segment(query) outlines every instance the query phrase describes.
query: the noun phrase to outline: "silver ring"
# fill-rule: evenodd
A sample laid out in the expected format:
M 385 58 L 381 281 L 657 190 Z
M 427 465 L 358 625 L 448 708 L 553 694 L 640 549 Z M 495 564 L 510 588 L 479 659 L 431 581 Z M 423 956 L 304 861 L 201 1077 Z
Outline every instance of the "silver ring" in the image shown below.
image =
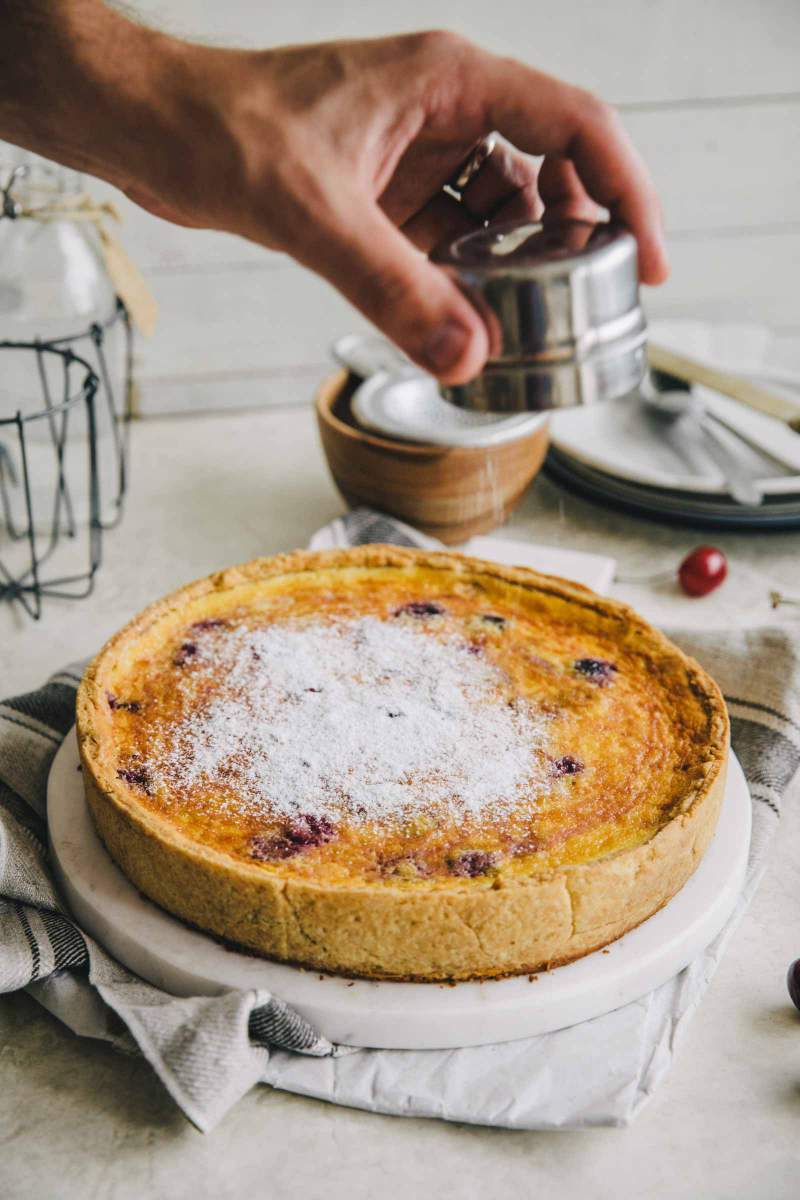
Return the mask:
M 461 193 L 481 170 L 493 152 L 497 142 L 497 136 L 494 132 L 481 139 L 457 173 L 447 185 L 455 191 Z

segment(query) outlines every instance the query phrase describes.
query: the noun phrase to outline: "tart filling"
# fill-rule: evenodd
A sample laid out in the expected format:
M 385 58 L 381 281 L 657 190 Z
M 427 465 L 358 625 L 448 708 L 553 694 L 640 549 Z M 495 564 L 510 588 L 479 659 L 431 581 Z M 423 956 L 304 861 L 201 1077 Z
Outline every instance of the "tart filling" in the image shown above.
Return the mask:
M 256 562 L 193 585 L 151 608 L 108 644 L 89 669 L 79 697 L 79 729 L 90 805 L 109 850 L 142 890 L 185 920 L 262 953 L 332 970 L 383 977 L 456 978 L 529 970 L 594 949 L 652 913 L 688 878 L 713 830 L 721 791 L 727 734 L 724 705 L 715 686 L 700 669 L 627 609 L 562 581 L 452 556 L 369 547 Z M 487 940 L 470 917 L 460 937 L 453 937 L 453 898 L 472 907 L 481 898 L 497 935 Z M 618 880 L 626 862 L 634 872 L 620 911 L 603 891 L 602 878 Z M 575 921 L 576 884 L 593 878 L 598 910 Z M 364 906 L 380 896 L 385 930 L 364 928 Z M 554 886 L 566 895 L 570 920 L 553 911 Z M 311 925 L 297 916 L 296 897 L 317 911 Z M 677 857 L 658 861 L 658 839 Z

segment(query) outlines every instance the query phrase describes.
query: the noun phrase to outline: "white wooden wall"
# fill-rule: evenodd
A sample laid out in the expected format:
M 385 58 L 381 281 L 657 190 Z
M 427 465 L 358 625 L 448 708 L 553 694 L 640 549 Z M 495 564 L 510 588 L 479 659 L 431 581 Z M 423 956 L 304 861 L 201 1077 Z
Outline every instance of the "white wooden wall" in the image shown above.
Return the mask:
M 750 321 L 771 325 L 785 347 L 795 347 L 800 335 L 800 0 L 504 0 L 293 0 L 286 4 L 271 0 L 131 0 L 142 15 L 178 33 L 245 46 L 377 34 L 437 26 L 455 28 L 495 50 L 517 56 L 598 92 L 621 109 L 626 125 L 650 165 L 664 201 L 673 270 L 670 282 L 645 297 L 651 315 Z M 177 229 L 136 210 L 125 201 L 125 241 L 150 280 L 162 310 L 156 337 L 139 347 L 143 413 L 306 400 L 326 365 L 328 346 L 335 335 L 364 323 L 329 287 L 285 259 L 225 235 Z

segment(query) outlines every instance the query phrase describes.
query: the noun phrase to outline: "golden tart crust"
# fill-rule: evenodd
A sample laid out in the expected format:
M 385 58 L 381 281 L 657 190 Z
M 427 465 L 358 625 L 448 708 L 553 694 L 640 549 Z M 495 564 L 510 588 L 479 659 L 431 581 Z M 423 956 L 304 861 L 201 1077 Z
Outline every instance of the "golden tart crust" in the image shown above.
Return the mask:
M 691 876 L 713 835 L 724 791 L 729 739 L 728 717 L 718 687 L 702 669 L 627 607 L 565 580 L 456 555 L 374 545 L 344 550 L 301 552 L 253 561 L 197 581 L 150 606 L 107 643 L 88 668 L 78 692 L 77 725 L 86 794 L 97 830 L 115 861 L 140 890 L 171 913 L 229 943 L 277 960 L 357 977 L 437 981 L 525 974 L 575 959 L 615 940 L 663 906 Z M 371 795 L 369 756 L 325 694 L 330 684 L 338 708 L 376 696 L 376 717 L 366 716 L 384 774 L 407 745 L 413 768 Z M 365 645 L 362 692 L 335 676 L 338 661 L 358 654 Z M 305 796 L 291 757 L 307 732 L 312 786 Z M 262 743 L 271 737 L 284 748 L 283 777 Z M 471 740 L 453 739 L 453 721 L 463 721 Z M 444 747 L 447 761 L 426 765 L 425 755 Z M 384 675 L 381 663 L 384 641 L 394 656 Z M 228 736 L 239 757 L 219 756 Z

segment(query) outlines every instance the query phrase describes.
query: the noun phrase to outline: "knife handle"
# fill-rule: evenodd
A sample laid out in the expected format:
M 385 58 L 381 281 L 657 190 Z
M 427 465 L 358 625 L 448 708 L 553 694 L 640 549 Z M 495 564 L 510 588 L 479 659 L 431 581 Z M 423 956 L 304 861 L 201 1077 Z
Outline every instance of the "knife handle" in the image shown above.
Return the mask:
M 708 365 L 656 344 L 649 343 L 647 350 L 649 366 L 653 369 L 666 373 L 690 383 L 695 383 L 708 387 L 749 407 L 785 422 L 794 430 L 800 432 L 800 411 L 797 406 L 784 397 L 751 381 Z

